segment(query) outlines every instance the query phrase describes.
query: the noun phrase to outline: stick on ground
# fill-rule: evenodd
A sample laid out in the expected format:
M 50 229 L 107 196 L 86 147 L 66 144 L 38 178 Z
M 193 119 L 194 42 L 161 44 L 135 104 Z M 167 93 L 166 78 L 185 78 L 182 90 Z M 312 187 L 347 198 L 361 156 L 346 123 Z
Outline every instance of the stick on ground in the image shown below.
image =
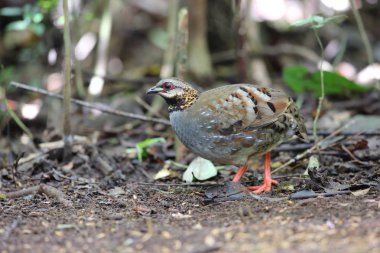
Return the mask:
M 61 191 L 54 187 L 45 184 L 41 184 L 39 185 L 30 187 L 20 190 L 12 192 L 6 193 L 2 193 L 6 198 L 10 199 L 14 198 L 18 198 L 38 193 L 42 194 L 42 193 L 51 198 L 55 198 L 56 200 L 64 205 L 69 207 L 72 206 L 72 202 L 66 198 L 65 194 Z
M 166 125 L 170 125 L 169 121 L 165 119 L 154 118 L 122 111 L 113 109 L 107 106 L 98 104 L 91 103 L 84 101 L 76 99 L 71 99 L 71 102 L 81 106 L 89 108 L 94 109 L 107 113 L 119 116 L 135 119 L 150 122 L 160 123 Z M 38 93 L 52 97 L 63 99 L 63 96 L 46 90 L 34 87 L 28 85 L 13 81 L 11 81 L 10 84 L 18 88 L 25 89 L 25 90 Z

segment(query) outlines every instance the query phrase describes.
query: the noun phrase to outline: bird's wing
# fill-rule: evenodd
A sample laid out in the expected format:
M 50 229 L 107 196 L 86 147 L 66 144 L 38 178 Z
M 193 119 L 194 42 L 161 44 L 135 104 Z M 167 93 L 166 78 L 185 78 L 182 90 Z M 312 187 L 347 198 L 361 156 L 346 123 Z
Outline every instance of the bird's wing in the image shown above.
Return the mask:
M 238 133 L 245 130 L 251 130 L 265 126 L 278 120 L 280 115 L 284 113 L 292 101 L 285 93 L 274 89 L 256 87 L 252 85 L 243 84 L 225 86 L 202 93 L 200 97 L 192 111 L 198 115 L 201 124 L 205 125 L 222 134 L 231 134 Z

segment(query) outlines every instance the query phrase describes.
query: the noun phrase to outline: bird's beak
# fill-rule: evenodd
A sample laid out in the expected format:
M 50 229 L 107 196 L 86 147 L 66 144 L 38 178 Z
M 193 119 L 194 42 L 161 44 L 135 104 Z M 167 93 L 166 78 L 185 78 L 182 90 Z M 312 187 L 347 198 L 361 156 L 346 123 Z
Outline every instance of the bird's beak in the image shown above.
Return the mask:
M 160 87 L 155 86 L 147 90 L 146 94 L 155 94 L 161 92 L 163 89 Z

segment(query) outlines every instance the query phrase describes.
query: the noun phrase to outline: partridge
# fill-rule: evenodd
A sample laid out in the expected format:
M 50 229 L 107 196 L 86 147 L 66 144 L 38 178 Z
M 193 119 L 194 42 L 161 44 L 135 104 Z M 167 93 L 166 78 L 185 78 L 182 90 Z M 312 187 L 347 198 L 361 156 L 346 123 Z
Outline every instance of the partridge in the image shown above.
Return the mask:
M 262 185 L 246 187 L 256 193 L 269 192 L 272 184 L 279 184 L 271 178 L 270 167 L 270 151 L 282 142 L 294 136 L 294 135 L 305 141 L 308 141 L 304 120 L 292 99 L 282 91 L 263 87 L 259 87 L 249 84 L 238 84 L 228 85 L 209 90 L 201 93 L 184 81 L 174 78 L 160 80 L 154 87 L 148 89 L 147 94 L 159 94 L 167 102 L 171 124 L 175 132 L 184 145 L 194 153 L 204 158 L 220 164 L 232 164 L 240 167 L 232 181 L 238 182 L 247 169 L 251 158 L 265 155 L 264 166 L 264 181 Z

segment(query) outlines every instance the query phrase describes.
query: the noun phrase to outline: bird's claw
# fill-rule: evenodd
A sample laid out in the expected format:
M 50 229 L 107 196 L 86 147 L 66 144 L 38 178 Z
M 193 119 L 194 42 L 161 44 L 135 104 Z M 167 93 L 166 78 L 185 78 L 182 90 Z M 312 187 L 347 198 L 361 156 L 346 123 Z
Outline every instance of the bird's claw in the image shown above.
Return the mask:
M 271 179 L 266 179 L 262 185 L 258 186 L 253 186 L 247 187 L 248 189 L 253 191 L 254 193 L 259 194 L 265 192 L 269 192 L 271 189 L 271 185 L 278 185 L 278 181 L 274 180 L 270 178 Z

